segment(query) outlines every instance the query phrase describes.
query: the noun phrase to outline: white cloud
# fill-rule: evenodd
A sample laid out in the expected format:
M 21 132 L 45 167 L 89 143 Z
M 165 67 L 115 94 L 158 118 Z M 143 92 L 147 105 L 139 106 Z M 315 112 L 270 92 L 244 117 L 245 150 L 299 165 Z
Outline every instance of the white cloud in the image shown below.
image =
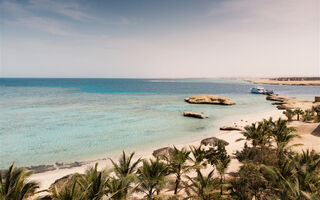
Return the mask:
M 112 25 L 134 25 L 142 21 L 134 18 L 130 19 L 120 16 L 115 19 L 101 19 L 95 16 L 89 14 L 81 9 L 79 4 L 75 1 L 69 2 L 61 2 L 50 0 L 31 0 L 24 5 L 8 1 L 3 1 L 0 5 L 6 13 L 10 14 L 11 18 L 6 17 L 3 21 L 6 24 L 10 24 L 15 25 L 18 27 L 27 27 L 33 30 L 48 33 L 55 35 L 64 36 L 85 38 L 90 39 L 101 36 L 106 37 L 104 33 L 97 33 L 88 31 L 84 32 L 80 27 L 75 27 L 73 23 L 67 20 L 63 20 L 52 16 L 44 15 L 39 14 L 38 11 L 45 12 L 49 12 L 61 15 L 70 19 L 77 20 L 83 23 L 83 28 L 89 23 L 97 25 L 95 26 Z
M 51 18 L 37 15 L 22 5 L 20 4 L 7 1 L 3 1 L 1 5 L 2 9 L 7 13 L 11 15 L 11 19 L 2 19 L 6 25 L 15 25 L 18 27 L 27 27 L 33 30 L 41 31 L 47 33 L 63 36 L 81 36 L 78 31 L 72 29 L 70 24 L 64 21 L 58 20 L 54 18 Z
M 96 18 L 93 16 L 88 14 L 80 8 L 79 4 L 76 2 L 61 2 L 50 0 L 30 0 L 30 4 L 28 7 L 33 10 L 36 10 L 47 11 L 60 14 L 73 19 L 75 20 L 84 21 L 94 20 Z
M 320 23 L 319 22 L 319 1 L 317 0 L 249 0 L 226 0 L 218 4 L 213 7 L 209 13 L 209 17 L 223 16 L 228 20 L 222 21 L 226 24 L 230 20 L 233 24 L 237 23 L 242 24 L 253 24 L 257 27 L 259 24 L 265 28 L 275 28 L 283 26 L 285 27 L 300 26 L 305 24 L 309 25 L 312 23 L 313 27 L 316 22 Z

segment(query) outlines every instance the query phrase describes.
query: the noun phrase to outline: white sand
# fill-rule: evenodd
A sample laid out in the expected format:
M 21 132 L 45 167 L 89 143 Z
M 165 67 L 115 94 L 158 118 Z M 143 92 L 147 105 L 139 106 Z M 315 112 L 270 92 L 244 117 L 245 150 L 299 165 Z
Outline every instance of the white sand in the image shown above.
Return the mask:
M 291 146 L 293 144 L 303 144 L 300 146 L 294 147 L 293 150 L 298 151 L 305 150 L 309 149 L 310 151 L 312 149 L 318 152 L 320 152 L 320 140 L 319 136 L 313 135 L 316 134 L 316 130 L 318 131 L 317 134 L 319 134 L 320 136 L 320 130 L 316 128 L 319 126 L 320 126 L 320 123 L 307 123 L 299 121 L 294 121 L 290 123 L 290 126 L 294 127 L 298 130 L 296 132 L 300 137 L 301 138 L 296 138 L 291 142 Z M 311 134 L 309 134 L 313 132 L 315 133 Z
M 67 169 L 59 169 L 52 171 L 45 172 L 32 175 L 30 179 L 36 181 L 40 183 L 40 189 L 47 189 L 56 180 L 65 176 L 69 174 L 76 173 L 84 173 L 86 169 L 95 165 L 97 161 L 100 169 L 106 168 L 109 169 L 111 168 L 111 162 L 107 159 L 100 159 L 81 166 Z M 236 124 L 237 126 L 242 127 L 251 123 L 262 120 L 263 118 L 267 118 L 272 117 L 276 119 L 282 116 L 282 111 L 276 110 L 272 111 L 250 115 L 238 116 L 237 115 L 237 119 L 228 119 L 226 125 L 232 125 Z M 231 155 L 237 150 L 241 150 L 244 144 L 244 141 L 236 142 L 237 139 L 242 137 L 242 134 L 238 131 L 220 131 L 219 133 L 217 129 L 216 134 L 212 135 L 216 137 L 224 140 L 230 143 L 226 148 L 229 154 Z M 141 157 L 144 158 L 152 158 L 152 150 L 137 151 L 135 158 Z M 174 145 L 179 148 L 190 145 L 198 146 L 200 144 L 200 140 L 190 142 L 182 142 Z M 239 167 L 239 163 L 236 159 L 232 159 L 228 172 L 232 171 L 236 171 Z M 121 155 L 112 156 L 112 159 L 116 160 Z M 244 120 L 238 120 L 242 118 Z

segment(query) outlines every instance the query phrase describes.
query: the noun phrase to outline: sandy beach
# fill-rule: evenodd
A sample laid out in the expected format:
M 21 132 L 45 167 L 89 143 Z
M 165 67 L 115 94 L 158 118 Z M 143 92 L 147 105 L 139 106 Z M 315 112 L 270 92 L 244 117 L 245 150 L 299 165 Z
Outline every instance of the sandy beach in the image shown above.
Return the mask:
M 298 121 L 294 121 L 289 124 L 289 125 L 296 128 L 297 129 L 296 133 L 301 137 L 299 138 L 295 138 L 292 144 L 303 144 L 300 146 L 292 148 L 297 151 L 304 150 L 310 150 L 312 149 L 318 152 L 320 152 L 320 142 L 319 138 L 320 134 L 320 123 L 307 123 Z
M 108 158 L 104 158 L 91 161 L 79 167 L 75 167 L 64 169 L 58 169 L 41 173 L 33 174 L 30 179 L 36 181 L 40 183 L 40 189 L 45 189 L 49 188 L 52 183 L 56 180 L 65 176 L 69 174 L 78 173 L 84 173 L 88 168 L 93 167 L 97 162 L 100 169 L 111 169 L 111 163 Z M 275 109 L 271 111 L 255 114 L 238 116 L 235 118 L 227 119 L 225 125 L 236 125 L 242 128 L 247 125 L 263 119 L 271 117 L 275 119 L 283 116 L 282 111 Z M 230 156 L 238 150 L 241 150 L 244 144 L 244 141 L 237 142 L 235 141 L 243 136 L 239 131 L 226 131 L 212 130 L 212 136 L 222 139 L 228 142 L 230 144 L 225 148 Z M 153 157 L 152 153 L 154 149 L 149 149 L 144 151 L 136 151 L 135 158 L 149 158 Z M 190 145 L 196 146 L 200 145 L 201 140 L 197 140 L 189 142 L 182 141 L 173 145 L 179 148 L 186 147 Z M 236 159 L 232 159 L 228 172 L 238 171 L 240 164 Z M 116 161 L 120 155 L 120 154 L 109 157 Z
M 248 78 L 243 80 L 257 84 L 261 84 L 278 85 L 296 85 L 313 86 L 320 86 L 320 80 L 275 80 L 267 78 Z

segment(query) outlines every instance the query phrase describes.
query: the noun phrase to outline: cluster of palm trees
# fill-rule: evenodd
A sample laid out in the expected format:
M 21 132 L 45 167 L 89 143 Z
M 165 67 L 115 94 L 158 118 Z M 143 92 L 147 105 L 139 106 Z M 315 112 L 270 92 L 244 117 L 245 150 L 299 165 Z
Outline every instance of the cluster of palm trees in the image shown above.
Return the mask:
M 243 163 L 239 171 L 230 180 L 230 187 L 231 191 L 230 195 L 235 199 L 265 199 L 297 199 L 301 200 L 308 199 L 320 199 L 320 155 L 314 151 L 303 151 L 299 153 L 292 151 L 292 147 L 301 144 L 292 144 L 293 139 L 299 136 L 295 133 L 295 129 L 287 126 L 287 121 L 280 119 L 273 121 L 271 117 L 269 120 L 264 120 L 246 127 L 243 133 L 246 139 L 250 144 L 245 144 L 243 151 L 237 151 L 235 155 L 239 161 Z
M 287 121 L 282 119 L 274 120 L 270 119 L 248 125 L 242 133 L 246 142 L 243 150 L 237 151 L 233 156 L 241 162 L 241 169 L 225 176 L 231 160 L 222 142 L 218 142 L 217 146 L 194 146 L 179 149 L 174 147 L 170 153 L 156 156 L 150 159 L 134 159 L 134 153 L 128 155 L 123 153 L 117 162 L 111 160 L 111 169 L 99 170 L 97 164 L 82 174 L 74 174 L 62 187 L 58 182 L 45 191 L 39 191 L 37 183 L 27 180 L 32 173 L 24 169 L 16 168 L 13 163 L 9 168 L 0 173 L 0 200 L 23 200 L 27 199 L 58 200 L 93 200 L 112 199 L 116 200 L 135 199 L 197 199 L 201 200 L 222 199 L 238 199 L 242 200 L 263 199 L 320 199 L 320 155 L 313 151 L 304 151 L 298 154 L 292 151 L 292 141 L 296 136 L 295 129 L 287 126 Z
M 290 109 L 286 109 L 283 113 L 287 117 L 288 121 L 292 121 L 295 116 L 296 116 L 297 121 L 300 121 L 301 118 L 304 122 L 320 122 L 320 105 L 316 106 L 314 106 L 310 109 L 303 110 L 299 108 L 293 109 L 295 110 Z

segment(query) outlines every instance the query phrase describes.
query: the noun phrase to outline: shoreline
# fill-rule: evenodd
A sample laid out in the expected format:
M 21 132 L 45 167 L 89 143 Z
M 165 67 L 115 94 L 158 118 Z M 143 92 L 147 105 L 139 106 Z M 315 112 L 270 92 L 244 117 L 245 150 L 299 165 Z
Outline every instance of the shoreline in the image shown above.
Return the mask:
M 39 182 L 41 190 L 49 188 L 52 183 L 61 178 L 69 174 L 78 173 L 84 173 L 88 168 L 93 167 L 97 162 L 100 170 L 104 168 L 111 169 L 111 163 L 109 158 L 113 160 L 118 160 L 118 158 L 121 154 L 122 150 L 117 152 L 110 152 L 106 155 L 112 154 L 112 156 L 103 158 L 92 159 L 84 162 L 78 161 L 83 165 L 79 166 L 61 168 L 34 174 L 29 179 Z M 178 141 L 169 142 L 173 145 L 167 145 L 168 146 L 175 146 L 179 148 L 186 147 L 190 145 L 194 145 L 196 146 L 200 145 L 201 140 L 207 137 L 213 136 L 226 141 L 230 144 L 225 148 L 230 156 L 237 150 L 241 150 L 245 141 L 237 142 L 235 141 L 243 136 L 239 131 L 222 131 L 218 130 L 211 130 L 206 133 L 201 134 L 204 135 L 210 134 L 210 136 L 202 136 L 201 139 L 187 139 L 183 141 L 177 142 Z M 275 119 L 283 116 L 282 111 L 275 109 L 269 111 L 256 114 L 250 114 L 231 117 L 224 119 L 222 123 L 227 123 L 224 125 L 230 125 L 237 124 L 237 126 L 242 127 L 260 120 L 271 117 Z M 144 159 L 152 158 L 153 151 L 159 148 L 165 147 L 166 145 L 157 145 L 157 147 L 154 146 L 143 150 L 139 149 L 135 152 L 134 158 L 138 158 L 140 157 Z M 238 161 L 234 159 L 232 159 L 228 172 L 236 171 L 240 165 Z M 130 151 L 126 151 L 126 153 L 131 153 Z
M 305 86 L 320 86 L 320 80 L 275 80 L 268 78 L 245 78 L 244 81 L 256 84 L 260 84 L 275 85 L 280 85 Z

